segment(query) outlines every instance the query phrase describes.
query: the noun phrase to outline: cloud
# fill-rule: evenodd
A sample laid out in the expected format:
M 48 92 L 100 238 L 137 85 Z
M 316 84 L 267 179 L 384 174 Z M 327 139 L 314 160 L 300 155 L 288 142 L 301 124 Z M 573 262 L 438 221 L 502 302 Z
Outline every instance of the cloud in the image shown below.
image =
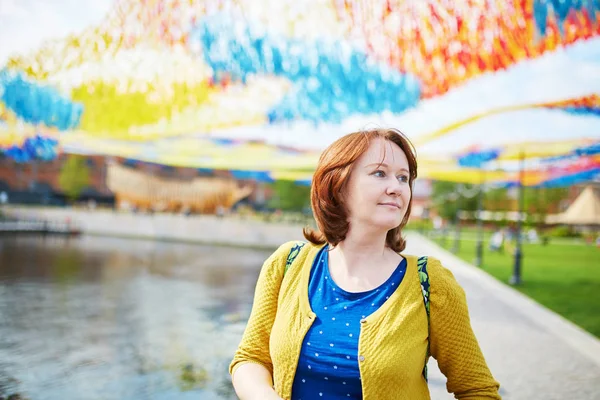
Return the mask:
M 4 65 L 8 58 L 15 54 L 26 54 L 39 48 L 47 40 L 62 38 L 72 33 L 76 33 L 88 27 L 99 23 L 112 5 L 112 0 L 95 0 L 91 2 L 82 2 L 71 0 L 55 0 L 51 1 L 41 0 L 18 1 L 12 0 L 0 0 L 0 66 Z
M 16 0 L 0 0 L 0 22 L 5 18 L 17 18 L 25 16 L 26 12 L 24 7 L 18 5 Z

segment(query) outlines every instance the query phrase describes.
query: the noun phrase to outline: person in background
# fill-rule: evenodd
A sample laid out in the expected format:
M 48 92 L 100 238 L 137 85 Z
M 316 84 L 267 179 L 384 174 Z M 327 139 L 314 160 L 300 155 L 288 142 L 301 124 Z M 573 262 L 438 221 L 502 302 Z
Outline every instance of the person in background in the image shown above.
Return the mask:
M 311 204 L 319 230 L 304 229 L 304 235 L 308 242 L 303 246 L 296 242 L 285 243 L 266 260 L 259 275 L 251 314 L 240 344 L 230 365 L 233 386 L 240 399 L 362 399 L 371 400 L 404 399 L 430 399 L 425 366 L 429 355 L 433 356 L 447 379 L 447 389 L 459 399 L 500 399 L 498 382 L 492 376 L 471 327 L 465 294 L 451 272 L 433 258 L 429 258 L 425 266 L 417 257 L 404 254 L 406 243 L 402 233 L 410 215 L 413 185 L 417 175 L 417 162 L 414 148 L 407 138 L 396 129 L 376 129 L 349 134 L 339 139 L 322 152 L 312 183 Z
M 503 251 L 504 239 L 504 234 L 503 230 L 496 230 L 492 235 L 490 239 L 489 247 L 490 251 L 496 251 L 501 252 Z

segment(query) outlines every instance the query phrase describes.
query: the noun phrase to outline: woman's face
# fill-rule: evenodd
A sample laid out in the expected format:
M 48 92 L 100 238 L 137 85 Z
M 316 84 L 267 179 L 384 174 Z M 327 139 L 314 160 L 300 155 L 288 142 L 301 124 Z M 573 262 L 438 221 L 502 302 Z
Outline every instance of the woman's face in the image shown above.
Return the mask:
M 393 142 L 378 138 L 372 141 L 367 151 L 357 160 L 353 166 L 346 190 L 346 206 L 348 210 L 351 229 L 376 228 L 386 232 L 400 225 L 404 217 L 411 199 L 410 177 L 408 160 L 402 149 Z

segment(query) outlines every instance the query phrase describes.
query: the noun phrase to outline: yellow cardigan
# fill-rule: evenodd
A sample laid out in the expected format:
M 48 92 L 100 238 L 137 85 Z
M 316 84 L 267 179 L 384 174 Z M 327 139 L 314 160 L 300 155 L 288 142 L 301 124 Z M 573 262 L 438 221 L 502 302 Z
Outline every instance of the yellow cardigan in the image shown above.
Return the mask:
M 251 314 L 241 342 L 231 363 L 229 371 L 233 375 L 239 366 L 249 362 L 261 364 L 272 374 L 275 389 L 281 398 L 291 399 L 293 382 L 303 340 L 316 316 L 309 306 L 308 287 L 311 268 L 320 247 L 309 243 L 303 248 L 288 272 L 284 275 L 286 260 L 294 241 L 283 245 L 266 260 L 259 275 Z M 365 319 L 361 328 L 358 351 L 363 400 L 407 399 L 411 400 L 430 399 L 427 383 L 422 374 L 428 344 L 428 324 L 417 269 L 417 257 L 403 255 L 407 260 L 407 270 L 401 285 L 379 309 Z M 428 270 L 430 281 L 430 351 L 447 379 L 447 389 L 459 399 L 501 399 L 498 393 L 499 385 L 490 373 L 470 324 L 465 294 L 450 271 L 443 267 L 438 260 L 429 257 Z

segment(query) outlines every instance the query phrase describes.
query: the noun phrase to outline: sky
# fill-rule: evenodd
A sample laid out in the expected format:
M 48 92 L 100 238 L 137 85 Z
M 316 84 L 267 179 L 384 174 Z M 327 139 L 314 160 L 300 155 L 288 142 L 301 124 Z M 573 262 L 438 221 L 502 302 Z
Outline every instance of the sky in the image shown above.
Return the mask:
M 46 40 L 60 38 L 72 33 L 79 32 L 88 26 L 98 24 L 109 10 L 114 0 L 0 0 L 0 65 L 4 65 L 10 55 L 17 53 L 26 53 L 37 48 Z

